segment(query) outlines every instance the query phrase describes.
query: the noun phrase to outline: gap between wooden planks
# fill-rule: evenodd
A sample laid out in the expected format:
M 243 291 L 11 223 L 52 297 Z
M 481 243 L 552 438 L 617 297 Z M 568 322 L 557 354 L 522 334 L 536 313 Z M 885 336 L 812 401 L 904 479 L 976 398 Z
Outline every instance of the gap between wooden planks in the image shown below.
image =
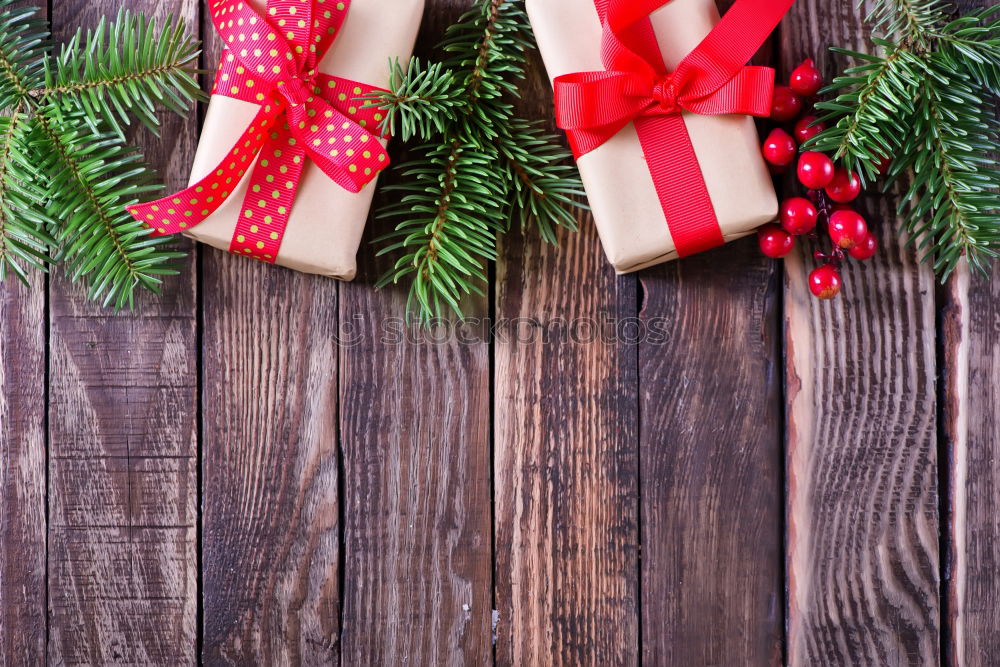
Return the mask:
M 193 269 L 177 280 L 172 299 L 147 301 L 142 319 L 96 312 L 64 280 L 52 280 L 51 297 L 3 285 L 3 423 L 3 535 L 1 656 L 87 662 L 118 660 L 173 664 L 260 659 L 276 662 L 515 662 L 700 664 L 780 662 L 783 646 L 790 664 L 909 663 L 990 664 L 996 630 L 995 413 L 996 288 L 980 281 L 956 281 L 942 297 L 944 337 L 936 338 L 932 284 L 884 225 L 888 254 L 870 269 L 848 274 L 849 299 L 831 307 L 799 299 L 804 265 L 789 265 L 784 298 L 789 381 L 789 636 L 781 628 L 778 369 L 774 275 L 748 243 L 642 274 L 642 284 L 608 273 L 591 228 L 549 249 L 532 236 L 505 241 L 496 280 L 495 311 L 548 321 L 568 313 L 589 317 L 665 317 L 672 325 L 672 348 L 614 346 L 413 345 L 387 352 L 377 341 L 379 316 L 400 313 L 399 294 L 371 292 L 366 281 L 340 288 L 326 281 L 272 270 L 207 250 L 198 306 Z M 845 43 L 856 38 L 859 18 L 848 2 L 801 4 L 783 30 L 783 65 L 821 53 L 817 25 L 838 25 Z M 143 138 L 175 184 L 184 180 L 196 127 L 171 126 L 162 144 Z M 197 557 L 196 328 L 199 310 L 204 323 L 201 573 Z M 57 31 L 111 11 L 104 3 L 58 2 L 53 17 Z M 943 403 L 942 441 L 948 523 L 938 519 L 935 413 Z M 332 342 L 355 313 L 368 313 L 360 347 L 340 348 Z M 425 44 L 465 5 L 433 6 Z M 739 388 L 723 404 L 702 402 L 709 384 Z M 537 71 L 528 104 L 541 114 L 550 111 Z M 939 527 L 950 559 L 943 582 L 937 562 Z M 936 341 L 946 381 L 938 394 Z M 866 340 L 877 352 L 846 358 Z M 193 20 L 196 2 L 173 2 Z M 718 340 L 731 360 L 720 367 Z M 51 380 L 45 390 L 46 339 Z M 851 421 L 868 404 L 868 421 Z M 384 268 L 368 260 L 369 278 Z M 889 222 L 889 208 L 872 205 Z

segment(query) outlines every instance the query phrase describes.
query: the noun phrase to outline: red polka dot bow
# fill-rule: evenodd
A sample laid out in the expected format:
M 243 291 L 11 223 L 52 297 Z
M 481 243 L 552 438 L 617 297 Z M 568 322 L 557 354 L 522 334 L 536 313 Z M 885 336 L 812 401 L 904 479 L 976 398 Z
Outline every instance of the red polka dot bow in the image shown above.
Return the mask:
M 307 156 L 332 180 L 350 192 L 360 192 L 390 161 L 377 133 L 381 115 L 372 109 L 365 109 L 358 98 L 380 89 L 317 72 L 317 65 L 337 37 L 348 12 L 350 0 L 268 0 L 266 18 L 244 0 L 212 0 L 210 10 L 215 27 L 226 45 L 212 93 L 262 105 L 259 112 L 220 164 L 208 176 L 183 191 L 161 200 L 131 207 L 130 213 L 153 229 L 155 237 L 180 233 L 204 221 L 227 200 L 248 171 L 252 170 L 248 189 L 229 251 L 274 263 L 281 243 Z

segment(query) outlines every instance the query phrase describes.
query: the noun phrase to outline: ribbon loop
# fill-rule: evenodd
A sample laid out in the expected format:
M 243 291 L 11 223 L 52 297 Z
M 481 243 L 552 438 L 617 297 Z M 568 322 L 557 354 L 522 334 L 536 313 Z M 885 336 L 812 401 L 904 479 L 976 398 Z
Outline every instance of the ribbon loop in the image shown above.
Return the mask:
M 377 111 L 364 108 L 358 98 L 381 89 L 317 72 L 316 65 L 334 41 L 346 17 L 351 0 L 267 0 L 267 18 L 256 11 L 248 0 L 211 0 L 210 5 L 214 25 L 226 45 L 212 93 L 262 105 L 261 112 L 223 160 L 207 177 L 174 196 L 130 208 L 130 213 L 153 228 L 155 237 L 183 232 L 204 221 L 222 205 L 254 165 L 230 251 L 274 263 L 288 221 L 306 155 L 336 184 L 352 192 L 361 192 L 390 162 L 377 130 L 382 117 Z M 313 3 L 323 3 L 323 11 L 318 11 Z
M 671 0 L 594 0 L 603 26 L 601 53 L 605 71 L 576 73 L 558 77 L 554 82 L 557 125 L 567 131 L 574 154 L 579 158 L 603 145 L 630 123 L 634 122 L 675 246 L 682 257 L 722 244 L 724 239 L 681 113 L 686 112 L 704 115 L 769 115 L 774 89 L 774 70 L 746 65 L 791 6 L 795 0 L 737 0 L 718 24 L 672 73 L 667 71 L 649 16 Z

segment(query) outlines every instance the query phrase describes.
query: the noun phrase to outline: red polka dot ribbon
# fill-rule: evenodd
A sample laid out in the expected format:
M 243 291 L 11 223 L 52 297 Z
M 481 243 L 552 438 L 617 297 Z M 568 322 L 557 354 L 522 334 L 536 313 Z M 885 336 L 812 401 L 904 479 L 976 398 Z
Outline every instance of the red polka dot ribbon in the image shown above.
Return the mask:
M 577 158 L 601 146 L 629 124 L 634 123 L 676 250 L 682 258 L 723 244 L 724 240 L 682 113 L 709 115 L 739 114 L 769 116 L 774 88 L 774 70 L 745 64 L 755 54 L 795 0 L 737 0 L 711 33 L 670 73 L 667 69 L 649 16 L 670 0 L 594 0 L 603 27 L 602 56 L 605 71 L 575 73 L 559 77 L 554 81 L 557 124 L 567 131 Z
M 154 230 L 154 237 L 181 233 L 203 222 L 226 201 L 251 167 L 249 186 L 229 251 L 273 263 L 279 251 L 306 158 L 313 160 L 336 184 L 356 194 L 390 163 L 378 130 L 382 115 L 374 109 L 365 109 L 359 98 L 380 88 L 319 73 L 316 66 L 336 38 L 349 10 L 350 0 L 268 0 L 266 18 L 244 0 L 213 0 L 210 5 L 212 19 L 226 46 L 212 93 L 262 105 L 259 112 L 219 165 L 208 176 L 178 194 L 130 208 L 131 214 Z

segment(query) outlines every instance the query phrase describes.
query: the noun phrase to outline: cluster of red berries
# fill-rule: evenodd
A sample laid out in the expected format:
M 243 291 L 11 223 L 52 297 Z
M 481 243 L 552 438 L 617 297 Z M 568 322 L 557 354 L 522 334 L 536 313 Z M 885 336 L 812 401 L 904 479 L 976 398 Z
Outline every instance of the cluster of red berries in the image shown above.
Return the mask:
M 812 60 L 808 59 L 793 71 L 788 86 L 776 85 L 771 116 L 772 121 L 793 127 L 791 134 L 782 126 L 774 128 L 763 144 L 762 153 L 773 174 L 782 174 L 798 158 L 796 172 L 798 180 L 808 191 L 806 197 L 792 197 L 782 202 L 780 210 L 780 223 L 767 224 L 758 231 L 759 246 L 765 255 L 772 258 L 783 258 L 793 250 L 796 236 L 808 235 L 816 237 L 816 227 L 822 223 L 832 242 L 832 250 L 828 253 L 817 251 L 813 256 L 823 264 L 809 275 L 809 286 L 813 294 L 822 299 L 834 298 L 841 290 L 840 266 L 848 254 L 854 259 L 867 260 L 877 251 L 877 239 L 869 231 L 865 220 L 850 205 L 861 194 L 861 184 L 857 174 L 835 166 L 832 160 L 824 153 L 809 151 L 799 154 L 799 146 L 824 130 L 826 126 L 811 112 L 812 102 L 822 86 L 822 77 Z

